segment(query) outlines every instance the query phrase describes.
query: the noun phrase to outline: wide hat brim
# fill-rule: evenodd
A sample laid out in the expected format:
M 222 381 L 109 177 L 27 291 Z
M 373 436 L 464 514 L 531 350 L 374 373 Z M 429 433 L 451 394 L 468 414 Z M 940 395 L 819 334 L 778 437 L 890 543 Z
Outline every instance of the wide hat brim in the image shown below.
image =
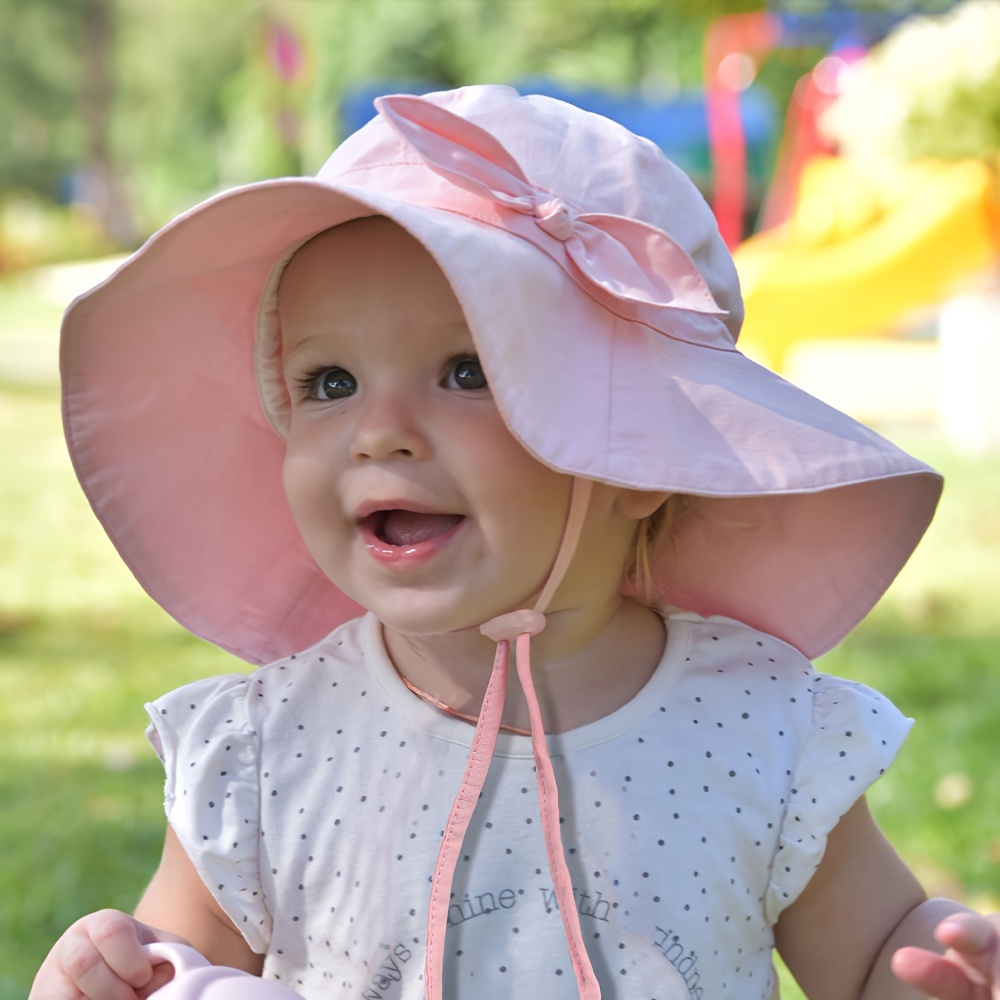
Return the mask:
M 530 453 L 557 471 L 633 488 L 688 493 L 698 497 L 676 540 L 657 553 L 651 570 L 663 601 L 704 614 L 724 614 L 766 631 L 815 657 L 835 644 L 872 608 L 908 557 L 932 518 L 942 483 L 934 471 L 866 428 L 757 365 L 735 350 L 690 343 L 614 313 L 585 293 L 558 263 L 527 241 L 499 226 L 338 181 L 297 177 L 253 185 L 212 198 L 163 229 L 103 284 L 76 301 L 65 315 L 61 356 L 67 441 L 80 482 L 116 548 L 149 595 L 190 631 L 255 664 L 303 649 L 363 610 L 322 575 L 300 538 L 282 491 L 283 442 L 260 405 L 254 343 L 262 297 L 277 264 L 295 247 L 324 229 L 372 214 L 388 216 L 408 231 L 437 259 L 463 308 L 500 410 L 510 430 Z

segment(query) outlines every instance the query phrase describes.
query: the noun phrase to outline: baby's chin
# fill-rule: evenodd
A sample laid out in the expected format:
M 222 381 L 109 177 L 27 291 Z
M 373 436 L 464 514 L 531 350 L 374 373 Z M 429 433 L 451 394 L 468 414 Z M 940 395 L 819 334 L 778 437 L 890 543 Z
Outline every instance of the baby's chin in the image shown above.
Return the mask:
M 484 613 L 480 615 L 473 615 L 460 613 L 418 616 L 412 614 L 376 615 L 382 624 L 384 631 L 393 633 L 405 639 L 447 642 L 451 640 L 458 644 L 482 640 L 483 646 L 495 646 L 494 642 L 486 637 L 481 630 L 483 623 L 505 612 L 497 610 L 496 614 Z
M 483 624 L 500 615 L 532 607 L 536 598 L 527 594 L 524 599 L 505 602 L 462 600 L 456 603 L 441 601 L 421 595 L 415 595 L 404 601 L 394 602 L 397 606 L 388 607 L 389 602 L 379 602 L 380 606 L 370 608 L 381 623 L 385 631 L 394 633 L 404 639 L 445 644 L 452 642 L 460 646 L 481 645 L 485 648 L 495 648 L 495 642 L 484 635 L 480 629 Z

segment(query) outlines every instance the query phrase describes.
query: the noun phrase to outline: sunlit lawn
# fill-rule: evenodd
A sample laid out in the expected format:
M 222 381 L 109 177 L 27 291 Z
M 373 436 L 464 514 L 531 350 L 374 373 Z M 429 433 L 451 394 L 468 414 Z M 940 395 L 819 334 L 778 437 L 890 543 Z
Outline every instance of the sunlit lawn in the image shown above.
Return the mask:
M 162 836 L 161 771 L 143 737 L 143 701 L 198 675 L 243 667 L 231 658 L 184 634 L 139 591 L 96 524 L 75 482 L 62 444 L 56 388 L 4 381 L 0 370 L 0 717 L 0 1000 L 21 1000 L 49 944 L 76 916 L 102 906 L 131 907 L 156 863 Z M 997 711 L 1000 700 L 1000 458 L 960 459 L 927 435 L 902 440 L 950 476 L 946 500 L 924 547 L 873 616 L 821 665 L 877 686 L 919 721 L 899 762 L 872 792 L 871 801 L 888 834 L 931 892 L 945 892 L 988 907 L 1000 897 L 1000 778 L 997 774 Z M 7 302 L 0 287 L 0 318 Z

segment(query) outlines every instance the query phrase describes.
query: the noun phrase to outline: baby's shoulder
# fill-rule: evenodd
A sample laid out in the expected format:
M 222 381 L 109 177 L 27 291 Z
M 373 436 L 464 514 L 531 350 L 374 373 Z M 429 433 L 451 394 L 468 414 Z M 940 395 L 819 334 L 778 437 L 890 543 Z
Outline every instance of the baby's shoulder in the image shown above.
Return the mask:
M 329 669 L 344 665 L 352 666 L 364 660 L 371 644 L 380 642 L 380 625 L 373 615 L 366 614 L 361 617 L 349 620 L 310 646 L 264 665 L 255 670 L 253 676 L 280 673 L 284 669 L 293 668 L 297 670 L 316 669 Z
M 832 728 L 852 734 L 863 728 L 881 736 L 887 726 L 895 735 L 906 732 L 910 723 L 885 696 L 862 683 L 817 671 L 811 661 L 799 650 L 780 639 L 738 621 L 721 616 L 704 617 L 687 611 L 668 615 L 668 653 L 673 643 L 675 659 L 679 659 L 676 691 L 679 701 L 710 705 L 719 711 L 739 705 L 739 718 L 773 719 L 775 731 L 784 737 L 786 732 L 797 731 L 804 740 Z
M 256 668 L 249 676 L 250 683 L 262 688 L 287 683 L 288 676 L 305 677 L 312 674 L 329 674 L 345 670 L 356 671 L 359 665 L 365 663 L 372 648 L 381 643 L 378 621 L 370 614 L 346 622 L 311 646 Z
M 156 726 L 188 727 L 197 719 L 199 726 L 252 731 L 267 727 L 267 721 L 310 704 L 313 715 L 320 705 L 344 700 L 364 689 L 367 672 L 361 667 L 366 659 L 366 646 L 378 641 L 375 624 L 365 618 L 349 621 L 309 648 L 259 667 L 248 673 L 233 673 L 202 678 L 168 692 L 146 706 Z
M 683 656 L 684 673 L 722 679 L 737 676 L 758 676 L 772 678 L 774 682 L 808 682 L 817 675 L 812 663 L 803 653 L 785 641 L 737 620 L 719 615 L 703 616 L 687 611 L 672 611 L 665 616 L 670 644 Z
M 345 623 L 310 647 L 259 667 L 247 676 L 246 696 L 249 715 L 259 727 L 266 728 L 266 723 L 305 714 L 314 717 L 331 712 L 339 714 L 346 703 L 364 704 L 373 685 L 368 666 L 381 642 L 378 623 L 371 615 Z

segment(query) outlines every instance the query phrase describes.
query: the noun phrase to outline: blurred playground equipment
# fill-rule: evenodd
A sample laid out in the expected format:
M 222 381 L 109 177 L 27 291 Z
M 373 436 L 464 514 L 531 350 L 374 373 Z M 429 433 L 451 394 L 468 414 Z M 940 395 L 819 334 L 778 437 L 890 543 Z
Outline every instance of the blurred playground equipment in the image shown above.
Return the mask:
M 713 203 L 722 232 L 734 250 L 748 312 L 742 340 L 753 355 L 778 370 L 786 369 L 789 351 L 801 342 L 899 332 L 918 309 L 939 304 L 970 278 L 996 265 L 1000 248 L 1000 208 L 994 171 L 981 160 L 949 162 L 927 160 L 879 167 L 835 154 L 816 122 L 840 93 L 844 77 L 866 49 L 900 19 L 835 9 L 806 19 L 763 13 L 723 16 L 710 27 L 706 40 L 707 109 L 714 164 Z M 732 113 L 734 94 L 753 77 L 756 62 L 777 46 L 815 44 L 821 40 L 829 44 L 828 53 L 795 89 L 788 111 L 774 178 L 761 214 L 761 231 L 742 242 L 744 208 L 743 147 L 739 118 Z
M 724 237 L 733 249 L 748 313 L 740 344 L 747 353 L 864 420 L 889 423 L 934 421 L 956 448 L 973 453 L 1000 449 L 1000 395 L 994 390 L 1000 370 L 1000 189 L 997 174 L 1000 151 L 950 161 L 926 158 L 871 159 L 838 154 L 820 127 L 820 119 L 844 93 L 845 84 L 873 46 L 890 34 L 898 47 L 903 31 L 914 28 L 899 15 L 876 15 L 835 7 L 824 13 L 798 18 L 769 13 L 724 16 L 713 24 L 705 37 L 706 102 L 713 161 L 713 205 Z M 754 78 L 757 64 L 778 46 L 820 45 L 827 53 L 797 85 L 790 101 L 771 186 L 764 200 L 755 235 L 746 236 L 745 142 L 735 109 L 738 91 Z M 1000 19 L 998 0 L 978 0 L 979 6 L 959 4 L 965 37 L 946 46 L 932 38 L 929 56 L 956 61 L 955 76 L 969 77 L 970 33 L 992 62 L 985 76 L 1000 79 L 1000 54 L 990 54 L 990 38 L 977 38 L 969 17 Z M 959 15 L 921 23 L 921 32 L 955 31 Z M 856 135 L 872 122 L 845 117 Z
M 898 332 L 917 309 L 942 302 L 953 293 L 960 282 L 988 268 L 997 258 L 1000 226 L 994 176 L 985 163 L 971 160 L 958 162 L 922 161 L 879 174 L 845 158 L 817 157 L 804 167 L 791 220 L 747 239 L 734 252 L 748 311 L 743 333 L 747 347 L 773 368 L 784 369 L 789 351 L 798 341 Z
M 761 223 L 765 229 L 789 218 L 798 177 L 804 164 L 818 152 L 830 152 L 830 147 L 817 128 L 818 115 L 837 97 L 840 71 L 893 29 L 906 15 L 844 8 L 838 0 L 833 0 L 823 11 L 806 14 L 764 12 L 724 15 L 709 24 L 704 45 L 705 105 L 712 163 L 712 204 L 724 239 L 732 249 L 742 240 L 747 227 L 747 141 L 739 112 L 743 92 L 753 88 L 759 65 L 777 48 L 819 49 L 830 54 L 798 82 L 789 102 L 776 165 Z

